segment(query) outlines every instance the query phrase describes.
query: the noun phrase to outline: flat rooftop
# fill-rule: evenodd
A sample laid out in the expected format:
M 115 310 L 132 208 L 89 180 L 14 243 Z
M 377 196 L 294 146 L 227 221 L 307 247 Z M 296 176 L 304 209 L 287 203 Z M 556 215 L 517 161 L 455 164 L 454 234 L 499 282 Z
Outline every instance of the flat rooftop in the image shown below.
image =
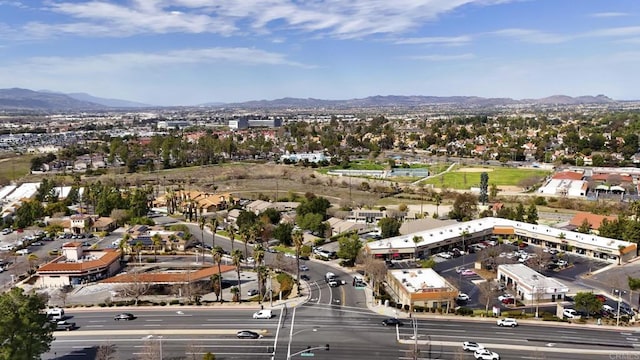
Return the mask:
M 432 269 L 429 268 L 421 269 L 402 269 L 389 271 L 389 273 L 401 283 L 402 283 L 406 291 L 414 293 L 431 291 L 434 289 L 451 289 L 454 287 Z

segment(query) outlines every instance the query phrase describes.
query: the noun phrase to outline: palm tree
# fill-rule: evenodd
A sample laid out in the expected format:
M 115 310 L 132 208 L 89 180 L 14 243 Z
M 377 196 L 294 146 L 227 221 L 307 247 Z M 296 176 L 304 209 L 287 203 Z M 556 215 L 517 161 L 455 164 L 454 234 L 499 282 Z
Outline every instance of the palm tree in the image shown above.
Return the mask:
M 217 263 L 218 269 L 218 275 L 220 275 L 218 279 L 219 283 L 220 292 L 220 296 L 219 299 L 221 303 L 223 302 L 222 295 L 222 284 L 221 267 L 224 251 L 220 246 L 217 246 L 212 249 L 212 257 L 214 262 Z
M 234 250 L 235 234 L 236 236 L 235 230 L 233 225 L 232 225 L 230 226 L 229 227 L 229 237 L 231 241 L 231 252 L 235 251 Z
M 235 267 L 236 265 L 237 277 L 237 281 L 238 281 L 237 285 L 239 292 L 238 298 L 238 302 L 240 302 L 241 298 L 241 285 L 240 276 L 241 268 L 241 264 L 244 259 L 243 252 L 237 249 L 231 253 L 232 260 Z
M 417 235 L 412 238 L 412 242 L 413 241 L 415 247 L 414 252 L 414 260 L 417 259 L 417 253 L 418 243 L 419 243 L 424 240 L 422 236 L 417 236 Z
M 255 261 L 254 264 L 254 270 L 256 267 L 256 265 L 259 266 L 261 265 L 263 260 L 264 260 L 265 254 L 265 250 L 262 244 L 255 244 L 253 250 L 253 257 Z
M 221 282 L 222 278 L 221 274 L 217 273 L 219 274 L 213 274 L 210 279 L 211 279 L 212 285 L 212 289 L 216 296 L 216 301 L 218 301 L 222 302 L 221 299 L 222 291 Z
M 292 236 L 292 240 L 294 244 L 296 257 L 296 278 L 296 282 L 298 290 L 298 294 L 299 293 L 300 287 L 300 250 L 302 246 L 304 241 L 304 237 L 302 231 L 298 230 L 297 230 L 293 232 Z
M 137 255 L 139 260 L 139 264 L 141 264 L 141 253 L 143 246 L 142 242 L 138 240 L 134 245 L 133 248 Z
M 29 262 L 29 266 L 30 270 L 34 270 L 36 266 L 34 266 L 34 263 L 39 259 L 37 255 L 33 253 L 32 253 L 28 255 L 27 260 Z
M 441 203 L 442 199 L 442 197 L 440 193 L 435 193 L 434 195 L 434 199 L 436 206 L 436 216 L 439 217 L 439 207 Z
M 212 232 L 212 248 L 216 247 L 215 246 L 215 238 L 217 230 L 218 225 L 218 221 L 217 217 L 212 217 L 210 220 L 210 228 Z
M 162 246 L 163 242 L 162 241 L 162 237 L 157 233 L 156 233 L 151 237 L 153 247 L 154 255 L 154 262 L 157 262 L 157 248 L 161 246 Z
M 198 221 L 198 224 L 201 231 L 201 235 L 202 255 L 202 262 L 204 265 L 205 261 L 205 256 L 204 237 L 204 228 L 206 223 L 206 219 L 205 218 L 201 216 Z
M 259 302 L 263 301 L 265 285 L 265 281 L 269 274 L 269 269 L 265 266 L 258 266 L 257 271 L 258 280 Z
M 236 286 L 235 286 L 231 288 L 230 291 L 233 295 L 233 301 L 235 301 L 239 302 L 240 300 L 240 296 L 241 290 Z
M 250 242 L 251 238 L 251 231 L 249 228 L 245 227 L 243 228 L 242 228 L 240 233 L 241 237 L 242 242 L 243 241 L 245 249 L 245 257 L 248 257 L 248 243 Z

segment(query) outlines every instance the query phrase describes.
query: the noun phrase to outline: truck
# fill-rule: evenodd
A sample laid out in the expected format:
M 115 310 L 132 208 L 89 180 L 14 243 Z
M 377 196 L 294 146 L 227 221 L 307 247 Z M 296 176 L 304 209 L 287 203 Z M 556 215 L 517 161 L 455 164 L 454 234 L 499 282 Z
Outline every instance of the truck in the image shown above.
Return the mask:
M 73 322 L 67 322 L 66 320 L 63 320 L 55 322 L 56 327 L 55 328 L 56 331 L 70 331 L 76 328 L 76 324 Z
M 325 276 L 325 279 L 327 283 L 334 281 L 336 281 L 336 277 L 337 278 L 335 274 L 331 272 L 327 272 Z

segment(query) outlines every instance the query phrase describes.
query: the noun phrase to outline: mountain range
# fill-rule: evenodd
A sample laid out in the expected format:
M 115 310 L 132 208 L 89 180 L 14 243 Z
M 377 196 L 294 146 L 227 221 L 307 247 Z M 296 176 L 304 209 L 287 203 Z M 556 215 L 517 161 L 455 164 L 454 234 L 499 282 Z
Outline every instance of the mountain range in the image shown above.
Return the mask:
M 466 107 L 487 107 L 511 105 L 568 105 L 591 104 L 616 104 L 616 101 L 604 95 L 572 97 L 564 95 L 556 95 L 539 99 L 527 99 L 517 100 L 509 98 L 488 98 L 472 96 L 452 96 L 448 97 L 430 96 L 372 96 L 364 98 L 344 100 L 327 100 L 308 98 L 288 98 L 231 103 L 211 102 L 195 106 L 202 107 L 254 108 L 353 108 L 390 107 L 414 107 L 434 105 L 448 105 Z M 121 109 L 157 108 L 162 106 L 157 106 L 124 100 L 102 98 L 83 93 L 71 93 L 67 94 L 48 91 L 38 91 L 16 88 L 0 89 L 0 110 L 59 111 L 98 110 L 103 111 Z

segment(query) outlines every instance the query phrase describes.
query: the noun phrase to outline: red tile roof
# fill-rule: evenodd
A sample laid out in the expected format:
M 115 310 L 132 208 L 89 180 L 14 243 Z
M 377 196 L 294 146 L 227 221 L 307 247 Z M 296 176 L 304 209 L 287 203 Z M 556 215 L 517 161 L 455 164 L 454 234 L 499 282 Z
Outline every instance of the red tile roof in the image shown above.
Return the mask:
M 211 266 L 193 272 L 175 273 L 155 273 L 121 274 L 102 281 L 104 283 L 124 283 L 141 282 L 164 283 L 185 283 L 209 278 L 213 275 L 218 273 L 218 266 Z M 223 273 L 236 270 L 236 266 L 225 265 L 221 265 L 221 272 Z
M 570 224 L 575 226 L 579 228 L 586 219 L 590 225 L 592 230 L 598 230 L 603 220 L 606 219 L 609 221 L 617 220 L 617 216 L 607 216 L 594 214 L 586 212 L 577 213 L 571 220 Z
M 63 261 L 67 258 L 60 256 L 48 263 L 39 267 L 37 271 L 39 273 L 48 273 L 52 272 L 59 273 L 72 273 L 85 272 L 94 269 L 108 266 L 120 258 L 120 251 L 117 249 L 107 249 L 99 251 L 89 251 L 83 252 L 86 254 L 105 253 L 97 259 L 93 260 L 78 262 L 71 262 L 67 263 Z
M 583 174 L 581 173 L 569 171 L 562 171 L 564 172 L 559 172 L 553 175 L 553 179 L 562 180 L 582 180 L 583 176 Z
M 76 248 L 82 246 L 82 244 L 78 242 L 66 242 L 68 243 L 64 243 L 62 247 L 65 248 Z

